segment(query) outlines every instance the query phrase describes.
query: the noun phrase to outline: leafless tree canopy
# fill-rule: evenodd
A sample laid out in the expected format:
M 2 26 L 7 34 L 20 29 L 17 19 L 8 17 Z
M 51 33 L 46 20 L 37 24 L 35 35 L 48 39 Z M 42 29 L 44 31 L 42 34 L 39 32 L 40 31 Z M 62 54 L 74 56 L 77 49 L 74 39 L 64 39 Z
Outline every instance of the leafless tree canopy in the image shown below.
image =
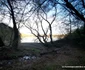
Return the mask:
M 0 11 L 1 9 L 0 13 L 1 17 L 0 19 L 1 23 L 5 18 L 8 18 L 10 23 L 13 24 L 14 33 L 12 34 L 14 34 L 13 45 L 16 49 L 18 45 L 19 35 L 19 30 L 22 26 L 23 28 L 23 25 L 27 27 L 31 32 L 33 35 L 37 37 L 40 42 L 44 44 L 45 43 L 47 43 L 48 37 L 51 39 L 50 40 L 51 44 L 53 41 L 52 34 L 53 34 L 52 30 L 52 26 L 55 20 L 56 22 L 57 20 L 56 25 L 60 22 L 57 22 L 62 20 L 61 24 L 62 23 L 63 23 L 68 26 L 69 26 L 70 30 L 70 34 L 71 33 L 71 29 L 72 29 L 71 25 L 76 25 L 75 21 L 76 22 L 77 21 L 81 21 L 81 23 L 76 23 L 79 24 L 84 23 L 83 27 L 84 29 L 84 34 L 85 32 L 85 1 L 83 0 L 0 0 Z M 54 13 L 51 13 L 52 19 L 50 22 L 48 19 L 49 15 L 47 14 L 51 11 L 54 11 Z M 48 27 L 44 28 L 43 23 L 43 21 L 46 22 L 47 26 Z M 42 32 L 42 34 L 38 31 L 41 30 Z M 32 27 L 35 26 L 35 28 Z M 48 36 L 48 33 L 50 35 Z M 30 22 L 31 21 L 33 22 Z

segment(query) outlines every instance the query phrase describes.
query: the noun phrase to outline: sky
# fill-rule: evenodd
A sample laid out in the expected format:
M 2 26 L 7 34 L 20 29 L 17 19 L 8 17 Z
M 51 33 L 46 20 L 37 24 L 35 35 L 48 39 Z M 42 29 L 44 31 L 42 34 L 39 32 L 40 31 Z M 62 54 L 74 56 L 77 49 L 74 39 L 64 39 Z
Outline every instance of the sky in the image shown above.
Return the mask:
M 59 19 L 63 16 L 58 14 L 60 13 L 58 13 L 54 22 L 53 21 L 52 27 L 53 35 L 55 35 L 66 34 L 65 27 L 65 25 L 60 23 L 63 21 Z M 19 30 L 21 34 L 26 34 L 30 35 L 31 34 L 30 30 L 23 25 Z M 5 19 L 1 22 L 5 23 L 11 27 L 13 27 L 12 20 L 8 17 L 7 16 L 3 18 Z M 53 16 L 52 16 L 55 12 L 54 7 L 52 10 L 47 13 L 48 17 L 47 21 L 48 20 L 50 23 L 53 19 Z M 34 16 L 29 19 L 31 21 L 27 21 L 27 23 L 28 25 L 28 22 L 32 24 L 30 25 L 33 25 L 33 28 L 37 28 L 36 27 L 34 23 Z M 43 20 L 42 22 L 43 24 L 44 29 L 46 30 L 48 26 L 48 23 L 47 22 Z M 41 26 L 40 28 L 39 26 L 39 31 L 42 35 L 43 33 L 41 29 Z M 29 8 L 28 6 L 25 11 L 26 13 Z M 57 11 L 58 12 L 62 11 L 58 8 Z M 35 21 L 37 19 L 36 15 L 35 17 Z M 2 18 L 3 14 L 2 17 L 0 14 L 0 18 Z M 31 14 L 26 15 L 29 16 Z M 19 15 L 18 17 L 20 17 Z M 24 18 L 26 18 L 25 16 Z M 38 25 L 40 26 L 40 24 Z M 26 40 L 25 38 L 24 40 Z M 22 3 L 22 5 L 23 5 L 23 4 Z M 8 16 L 9 16 L 9 15 L 8 14 Z M 21 23 L 22 25 L 22 22 Z M 21 26 L 21 25 L 20 24 L 20 26 Z M 48 34 L 49 36 L 49 33 Z
M 68 27 L 69 28 L 69 26 L 67 27 L 64 23 L 61 22 L 64 21 L 65 18 L 67 21 L 68 17 L 67 16 L 68 14 L 69 13 L 64 10 L 58 5 L 56 6 L 57 8 L 56 12 L 57 12 L 55 21 L 53 22 L 52 27 L 52 31 L 53 35 L 57 35 L 66 34 L 68 30 L 69 31 Z M 26 12 L 30 11 L 31 7 L 31 5 L 28 5 L 25 10 L 26 11 L 24 11 L 23 7 L 25 4 L 23 3 L 19 4 L 19 2 L 17 6 L 17 4 L 15 5 L 16 7 L 19 6 L 21 10 L 19 12 L 19 9 L 17 8 L 14 9 L 15 12 L 20 14 L 15 15 L 17 17 L 15 19 L 17 20 L 21 18 L 21 15 L 20 15 L 23 11 L 25 12 L 24 13 L 27 15 L 22 18 L 23 21 L 20 23 L 20 27 L 22 28 L 19 28 L 20 33 L 23 34 L 30 35 L 31 34 L 30 30 L 23 25 L 23 22 L 25 22 L 23 19 L 27 19 L 27 17 L 31 15 L 31 16 L 33 16 L 25 23 L 29 25 L 29 22 L 31 24 L 34 29 L 36 29 L 36 25 L 34 24 L 37 19 L 37 17 L 33 15 L 34 13 L 32 15 L 30 14 L 33 12 L 28 13 Z M 3 8 L 4 9 L 6 8 L 6 15 L 3 19 L 2 22 L 6 24 L 11 27 L 13 27 L 12 20 L 11 21 L 10 16 L 8 13 L 7 15 L 8 11 L 6 7 Z M 47 13 L 48 19 L 46 19 L 50 22 L 51 22 L 53 18 L 53 14 L 55 13 L 55 9 L 53 8 L 54 9 L 50 9 L 52 10 Z M 46 30 L 49 25 L 48 25 L 46 21 L 42 20 L 44 21 L 42 21 L 44 30 Z M 38 30 L 41 34 L 42 36 L 43 33 L 40 26 L 40 24 L 38 21 L 39 25 L 38 23 L 39 27 L 39 30 Z M 0 14 L 0 22 L 1 20 L 3 16 L 4 15 Z M 76 27 L 75 28 L 72 24 L 72 28 L 75 29 Z M 45 17 L 42 13 L 41 15 L 44 17 Z M 49 36 L 49 31 L 48 34 Z M 4 12 L 4 10 L 2 11 Z
M 65 33 L 64 30 L 63 28 L 62 30 L 62 26 L 64 25 L 60 24 L 61 22 L 62 21 L 58 20 L 58 17 L 60 17 L 59 15 L 55 21 L 54 21 L 52 25 L 53 35 L 57 34 L 61 34 Z M 23 25 L 24 26 L 19 29 L 20 33 L 29 34 L 31 34 L 30 30 Z M 9 20 L 9 17 L 5 17 L 5 19 L 1 22 L 5 23 L 11 27 L 13 27 L 12 20 Z M 50 23 L 53 19 L 52 14 L 55 13 L 54 9 L 53 9 L 47 14 L 48 16 L 48 20 Z M 45 21 L 43 21 L 43 26 L 46 30 L 46 27 L 48 27 L 48 23 Z M 31 19 L 31 23 L 33 23 L 33 19 L 31 17 L 30 21 Z M 40 29 L 40 31 L 42 35 L 42 31 Z M 0 19 L 2 17 L 0 14 Z M 34 28 L 35 28 L 35 27 L 34 26 Z
M 56 21 L 54 21 L 54 23 L 52 25 L 53 34 L 62 34 L 62 32 L 61 31 L 65 29 L 62 29 L 60 30 L 60 26 L 62 25 L 60 24 L 61 20 L 58 20 L 58 18 L 60 18 L 61 17 L 61 15 L 59 15 L 57 16 Z M 9 26 L 13 27 L 12 20 L 8 17 L 7 16 L 9 16 L 9 14 L 6 14 L 7 15 L 6 17 L 4 17 L 4 20 L 2 22 L 8 24 Z M 24 26 L 19 29 L 20 33 L 31 34 L 30 30 L 23 25 Z M 49 11 L 47 14 L 48 15 L 48 20 L 50 22 L 52 21 L 53 17 L 52 17 L 53 13 L 55 13 L 55 8 L 51 9 L 51 11 Z M 48 27 L 48 24 L 45 21 L 43 21 L 43 26 L 45 30 Z M 29 3 L 24 12 L 26 12 L 31 9 L 31 5 Z M 34 19 L 33 20 L 34 16 L 32 18 L 30 18 L 30 21 L 27 21 L 27 24 L 28 24 L 28 22 L 30 22 L 32 24 L 32 23 L 35 23 L 33 22 L 34 21 Z M 23 10 L 24 2 L 20 4 L 20 7 L 22 10 L 23 11 L 24 9 Z M 60 7 L 59 6 L 57 7 L 57 12 L 60 12 Z M 21 16 L 18 15 L 17 17 L 20 18 Z M 3 15 L 2 16 L 0 15 L 0 18 L 2 18 Z M 41 32 L 42 35 L 42 32 L 41 29 L 39 30 Z M 14 11 L 18 12 L 17 10 Z M 29 16 L 30 14 L 26 15 Z M 24 17 L 25 19 L 26 17 Z M 35 28 L 35 26 L 33 26 Z M 18 6 L 18 5 L 16 4 Z M 5 7 L 6 8 L 6 7 Z M 7 10 L 7 9 L 6 9 Z M 21 12 L 21 11 L 20 11 Z M 36 17 L 35 17 L 36 18 Z M 35 19 L 36 20 L 36 19 Z M 30 21 L 31 21 L 31 22 Z M 22 24 L 22 23 L 21 23 Z

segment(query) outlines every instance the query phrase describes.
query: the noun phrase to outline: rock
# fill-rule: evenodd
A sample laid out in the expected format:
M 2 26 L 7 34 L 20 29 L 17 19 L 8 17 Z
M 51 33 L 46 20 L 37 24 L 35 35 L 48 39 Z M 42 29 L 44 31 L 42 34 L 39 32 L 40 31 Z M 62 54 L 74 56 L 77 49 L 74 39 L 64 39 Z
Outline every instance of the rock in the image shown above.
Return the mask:
M 24 56 L 23 59 L 26 60 L 30 60 L 31 58 L 31 56 Z

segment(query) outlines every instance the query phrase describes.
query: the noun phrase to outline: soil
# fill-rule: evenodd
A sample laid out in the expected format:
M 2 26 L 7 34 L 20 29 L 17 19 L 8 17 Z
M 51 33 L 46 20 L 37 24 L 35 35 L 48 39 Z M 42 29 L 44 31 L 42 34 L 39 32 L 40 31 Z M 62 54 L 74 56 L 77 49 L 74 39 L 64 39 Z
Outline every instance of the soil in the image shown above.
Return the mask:
M 27 50 L 26 52 L 31 54 L 26 55 L 28 54 L 21 56 L 23 57 L 20 57 L 16 59 L 4 60 L 0 61 L 0 70 L 58 70 L 56 69 L 61 70 L 63 70 L 62 66 L 84 66 L 85 64 L 85 51 L 81 49 L 77 48 L 75 48 L 71 45 L 68 43 L 62 43 L 62 45 L 59 45 L 62 47 L 56 47 L 48 48 L 48 49 L 46 48 L 42 45 L 38 43 L 29 43 L 31 44 L 27 43 L 27 44 L 26 43 L 22 44 L 18 47 L 21 49 Z M 30 48 L 32 50 L 29 52 Z M 24 56 L 27 56 L 26 59 Z M 40 51 L 35 50 L 37 49 Z M 32 58 L 33 57 L 35 58 Z M 51 69 L 52 68 L 54 69 Z

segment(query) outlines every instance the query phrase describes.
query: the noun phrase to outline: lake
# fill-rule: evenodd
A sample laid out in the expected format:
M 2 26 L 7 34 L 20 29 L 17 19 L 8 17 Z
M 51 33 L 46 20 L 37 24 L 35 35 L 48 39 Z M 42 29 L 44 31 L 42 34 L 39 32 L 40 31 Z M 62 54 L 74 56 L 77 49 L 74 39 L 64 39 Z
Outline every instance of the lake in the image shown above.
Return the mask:
M 36 37 L 35 37 L 31 35 L 32 36 L 21 36 L 21 41 L 22 43 L 33 42 L 39 42 Z M 57 40 L 61 38 L 64 38 L 65 35 L 53 35 L 53 41 Z M 49 35 L 48 37 L 48 43 L 50 40 Z M 42 40 L 42 39 L 41 38 L 41 40 Z

